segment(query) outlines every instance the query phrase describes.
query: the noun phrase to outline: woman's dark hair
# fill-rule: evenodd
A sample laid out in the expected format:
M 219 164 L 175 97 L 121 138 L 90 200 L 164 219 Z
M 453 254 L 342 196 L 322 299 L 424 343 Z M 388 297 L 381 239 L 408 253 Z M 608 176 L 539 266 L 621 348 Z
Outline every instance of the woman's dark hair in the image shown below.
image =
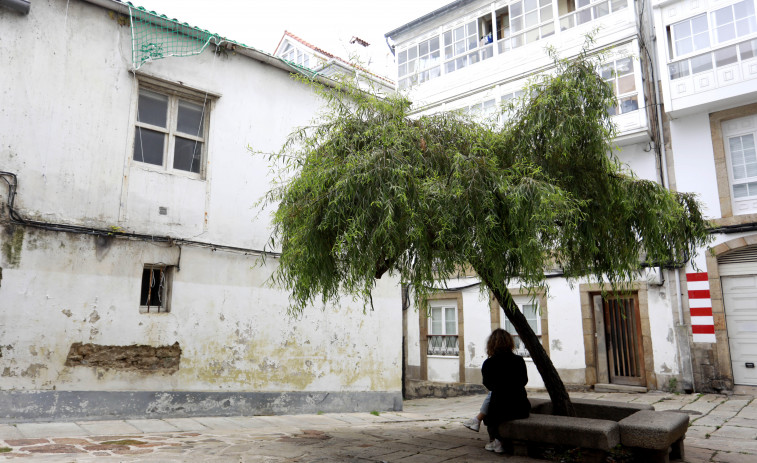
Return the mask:
M 489 357 L 493 356 L 498 353 L 510 352 L 514 350 L 514 341 L 510 333 L 500 328 L 498 328 L 492 332 L 487 341 L 486 350 Z

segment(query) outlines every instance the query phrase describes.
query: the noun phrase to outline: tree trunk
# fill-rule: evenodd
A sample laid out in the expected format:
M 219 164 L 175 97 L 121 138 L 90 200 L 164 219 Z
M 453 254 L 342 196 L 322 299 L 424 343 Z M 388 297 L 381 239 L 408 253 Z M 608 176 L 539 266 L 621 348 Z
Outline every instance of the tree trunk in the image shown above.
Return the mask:
M 552 362 L 537 336 L 531 328 L 527 320 L 515 303 L 509 291 L 502 292 L 495 290 L 485 276 L 478 272 L 483 281 L 491 290 L 495 298 L 499 303 L 508 319 L 513 325 L 521 340 L 529 351 L 530 355 L 542 378 L 553 405 L 553 415 L 575 416 L 575 411 L 567 391 Z

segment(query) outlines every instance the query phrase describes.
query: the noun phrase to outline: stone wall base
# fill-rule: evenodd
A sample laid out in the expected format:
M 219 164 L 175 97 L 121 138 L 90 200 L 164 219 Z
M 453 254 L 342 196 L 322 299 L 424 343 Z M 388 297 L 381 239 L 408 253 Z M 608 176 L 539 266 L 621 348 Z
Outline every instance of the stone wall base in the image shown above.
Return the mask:
M 424 398 L 429 397 L 443 398 L 479 394 L 484 394 L 487 392 L 483 385 L 471 383 L 450 383 L 436 382 L 421 380 L 406 380 L 406 399 Z
M 241 416 L 289 414 L 385 411 L 402 411 L 401 392 L 207 392 L 171 391 L 0 391 L 0 423 L 15 423 L 19 422 L 173 418 L 203 416 Z

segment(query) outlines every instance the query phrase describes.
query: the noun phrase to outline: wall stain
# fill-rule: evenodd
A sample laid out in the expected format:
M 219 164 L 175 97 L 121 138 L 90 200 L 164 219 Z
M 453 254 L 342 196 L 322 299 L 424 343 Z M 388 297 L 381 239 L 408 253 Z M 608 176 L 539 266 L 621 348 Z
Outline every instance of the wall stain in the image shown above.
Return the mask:
M 25 371 L 21 372 L 21 376 L 24 377 L 36 378 L 40 376 L 42 370 L 47 370 L 48 367 L 44 364 L 35 363 L 28 366 Z
M 61 311 L 65 316 L 69 318 L 72 317 L 72 313 L 71 310 L 67 309 L 65 309 Z
M 99 369 L 129 370 L 173 373 L 178 372 L 182 351 L 180 346 L 178 342 L 170 346 L 155 346 L 141 345 L 113 346 L 92 344 L 72 343 L 64 366 L 84 366 L 96 368 L 98 378 L 103 378 L 103 373 Z
M 557 339 L 553 339 L 551 342 L 551 350 L 558 351 L 562 351 L 562 344 L 561 340 Z
M 11 268 L 15 268 L 19 266 L 21 258 L 21 254 L 24 238 L 24 229 L 21 227 L 17 227 L 12 225 L 8 225 L 4 229 L 5 236 L 3 241 L 2 252 L 6 261 Z
M 90 315 L 89 320 L 90 323 L 94 323 L 101 319 L 97 311 L 95 310 L 94 309 Z

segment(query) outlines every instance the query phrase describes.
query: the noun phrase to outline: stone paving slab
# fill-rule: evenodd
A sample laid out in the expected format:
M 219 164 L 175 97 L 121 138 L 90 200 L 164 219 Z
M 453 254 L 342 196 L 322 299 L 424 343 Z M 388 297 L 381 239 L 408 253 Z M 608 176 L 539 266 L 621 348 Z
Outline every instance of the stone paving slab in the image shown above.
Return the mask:
M 140 420 L 127 420 L 126 422 L 130 425 L 138 429 L 142 433 L 158 433 L 178 431 L 180 430 L 178 428 L 163 420 L 147 419 Z
M 753 440 L 757 439 L 757 429 L 753 428 L 734 426 L 730 426 L 726 425 L 716 430 L 711 433 L 712 436 L 734 438 L 738 439 Z
M 167 418 L 162 420 L 180 430 L 185 431 L 207 431 L 209 428 L 203 425 L 197 421 L 191 418 Z
M 88 421 L 76 422 L 76 424 L 87 431 L 87 434 L 100 434 L 104 435 L 127 434 L 137 434 L 141 432 L 139 429 L 125 421 L 117 421 L 112 420 L 108 421 Z
M 11 439 L 18 439 L 25 437 L 21 433 L 15 426 L 2 424 L 0 427 L 0 440 Z
M 38 437 L 62 437 L 88 435 L 87 431 L 76 424 L 64 422 L 65 423 L 20 423 L 16 425 L 16 429 L 25 437 L 31 438 Z

